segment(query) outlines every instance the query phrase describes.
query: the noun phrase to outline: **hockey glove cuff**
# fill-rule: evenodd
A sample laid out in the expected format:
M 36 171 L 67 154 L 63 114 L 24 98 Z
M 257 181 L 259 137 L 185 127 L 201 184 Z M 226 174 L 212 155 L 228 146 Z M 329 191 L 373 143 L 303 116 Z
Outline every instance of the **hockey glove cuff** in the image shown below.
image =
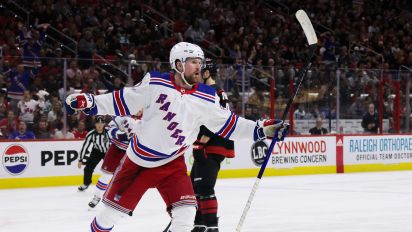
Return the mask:
M 266 138 L 271 139 L 276 136 L 277 141 L 283 141 L 287 134 L 288 134 L 290 125 L 289 124 L 282 121 L 282 120 L 271 119 L 269 120 L 258 121 L 255 130 L 255 134 L 254 136 L 255 140 L 262 140 Z
M 75 111 L 80 110 L 89 115 L 96 115 L 97 113 L 97 109 L 95 103 L 93 94 L 84 93 L 82 94 L 72 94 L 67 97 L 65 102 L 71 109 Z
M 198 161 L 203 160 L 206 158 L 205 148 L 205 144 L 198 141 L 195 141 L 193 145 L 193 155 L 194 159 Z

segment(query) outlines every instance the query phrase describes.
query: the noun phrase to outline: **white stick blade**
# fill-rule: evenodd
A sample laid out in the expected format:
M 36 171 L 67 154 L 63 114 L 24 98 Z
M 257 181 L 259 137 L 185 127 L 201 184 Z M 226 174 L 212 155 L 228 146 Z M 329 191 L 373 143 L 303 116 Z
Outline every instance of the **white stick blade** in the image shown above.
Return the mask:
M 308 45 L 312 45 L 317 43 L 317 37 L 315 31 L 309 18 L 304 10 L 298 10 L 295 15 L 301 26 L 303 30 L 308 41 Z

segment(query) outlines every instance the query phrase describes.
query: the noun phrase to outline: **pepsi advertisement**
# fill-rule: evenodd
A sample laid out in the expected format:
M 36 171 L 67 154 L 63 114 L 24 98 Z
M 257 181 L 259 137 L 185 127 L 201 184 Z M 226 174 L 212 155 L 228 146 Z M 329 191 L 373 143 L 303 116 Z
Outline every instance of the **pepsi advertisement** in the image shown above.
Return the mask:
M 61 176 L 66 176 L 79 175 L 83 171 L 77 168 L 77 163 L 79 158 L 79 154 L 83 141 L 74 140 L 72 141 L 20 141 L 4 142 L 0 143 L 0 151 L 1 159 L 0 178 L 11 178 L 34 177 Z M 95 169 L 98 171 L 99 167 Z

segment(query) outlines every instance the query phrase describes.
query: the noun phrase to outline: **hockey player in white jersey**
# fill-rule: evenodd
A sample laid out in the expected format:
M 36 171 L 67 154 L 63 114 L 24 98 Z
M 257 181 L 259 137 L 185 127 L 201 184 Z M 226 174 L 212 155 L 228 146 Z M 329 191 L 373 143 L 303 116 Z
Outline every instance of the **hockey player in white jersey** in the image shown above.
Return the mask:
M 98 114 L 121 115 L 132 115 L 144 108 L 144 112 L 141 122 L 134 128 L 135 132 L 126 151 L 127 156 L 116 171 L 103 198 L 103 209 L 94 219 L 91 224 L 91 231 L 110 231 L 118 220 L 126 214 L 131 215 L 142 196 L 150 188 L 157 188 L 172 216 L 170 231 L 175 232 L 190 232 L 193 227 L 196 210 L 196 199 L 186 167 L 183 155 L 186 150 L 196 139 L 201 125 L 205 125 L 211 131 L 222 137 L 234 140 L 245 138 L 259 140 L 275 136 L 282 140 L 288 131 L 288 125 L 276 120 L 271 120 L 254 122 L 237 116 L 231 112 L 220 107 L 218 97 L 214 89 L 206 85 L 197 83 L 200 78 L 204 54 L 200 47 L 190 43 L 180 42 L 171 49 L 170 56 L 170 65 L 174 71 L 169 73 L 150 72 L 145 75 L 140 85 L 115 91 L 113 93 L 96 96 L 89 94 L 74 94 L 67 97 L 66 102 L 69 111 L 80 110 L 92 115 Z
M 108 132 L 110 139 L 111 144 L 104 158 L 101 170 L 102 174 L 99 178 L 95 187 L 94 196 L 92 200 L 88 203 L 89 207 L 94 208 L 100 201 L 109 184 L 116 169 L 119 165 L 125 154 L 131 137 L 133 134 L 130 132 L 137 122 L 139 121 L 131 117 L 125 116 L 115 116 L 112 121 L 108 124 L 109 128 Z M 141 111 L 137 115 L 141 116 Z

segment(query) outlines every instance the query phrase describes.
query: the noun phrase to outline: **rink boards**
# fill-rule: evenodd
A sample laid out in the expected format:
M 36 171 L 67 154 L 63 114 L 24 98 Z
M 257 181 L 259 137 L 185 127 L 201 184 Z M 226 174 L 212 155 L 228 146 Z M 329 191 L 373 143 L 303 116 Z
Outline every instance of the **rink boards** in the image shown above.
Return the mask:
M 266 176 L 339 173 L 400 170 L 412 170 L 412 135 L 331 135 L 329 136 L 294 136 L 276 144 L 265 172 Z M 77 168 L 77 162 L 82 142 L 81 140 L 61 141 L 14 141 L 0 142 L 1 165 L 0 170 L 0 188 L 14 188 L 71 185 L 79 185 L 82 181 L 82 170 Z M 248 140 L 235 142 L 235 158 L 223 160 L 219 178 L 255 177 L 264 158 L 270 142 L 269 140 L 255 143 Z M 193 159 L 190 151 L 185 156 L 189 172 Z M 96 169 L 96 175 L 99 175 L 99 165 Z

